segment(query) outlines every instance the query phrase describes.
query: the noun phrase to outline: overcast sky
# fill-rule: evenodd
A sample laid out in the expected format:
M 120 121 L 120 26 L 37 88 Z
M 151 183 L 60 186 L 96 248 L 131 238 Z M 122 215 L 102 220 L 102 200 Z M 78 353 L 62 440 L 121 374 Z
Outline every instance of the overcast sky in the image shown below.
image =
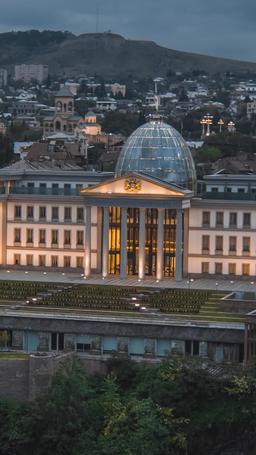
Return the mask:
M 77 34 L 95 32 L 98 24 L 98 31 L 102 32 L 108 30 L 121 34 L 127 38 L 153 40 L 160 44 L 170 48 L 247 60 L 256 61 L 256 0 L 72 0 L 0 0 L 0 31 L 36 29 L 69 30 Z M 97 9 L 99 13 L 99 21 L 97 21 Z

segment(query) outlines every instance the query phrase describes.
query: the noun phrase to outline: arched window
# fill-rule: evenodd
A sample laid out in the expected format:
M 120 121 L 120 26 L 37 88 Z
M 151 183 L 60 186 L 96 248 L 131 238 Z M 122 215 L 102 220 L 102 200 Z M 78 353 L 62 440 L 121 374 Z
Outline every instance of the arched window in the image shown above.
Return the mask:
M 66 125 L 63 125 L 63 131 L 66 131 Z
M 64 104 L 64 112 L 68 111 L 67 110 L 67 106 L 65 102 Z
M 68 111 L 71 112 L 72 112 L 73 108 L 73 103 L 71 100 L 68 104 Z
M 61 129 L 61 125 L 60 121 L 56 121 L 55 124 L 55 129 L 56 131 L 60 131 Z
M 57 111 L 60 112 L 62 111 L 62 103 L 63 102 L 59 101 L 56 103 Z

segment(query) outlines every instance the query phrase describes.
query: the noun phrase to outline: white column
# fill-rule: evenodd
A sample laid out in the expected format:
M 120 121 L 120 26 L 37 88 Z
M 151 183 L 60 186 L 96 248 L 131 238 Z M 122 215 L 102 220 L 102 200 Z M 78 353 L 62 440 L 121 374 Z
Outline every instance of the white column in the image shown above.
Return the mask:
M 84 262 L 85 260 L 84 269 L 84 273 L 86 277 L 90 276 L 91 272 L 91 207 L 87 205 L 86 210 L 86 221 L 85 240 L 85 255 Z
M 102 260 L 102 276 L 105 277 L 108 275 L 108 268 L 109 248 L 109 207 L 104 207 L 103 212 L 103 244 L 102 249 L 103 247 Z
M 177 209 L 176 216 L 176 271 L 175 275 L 176 281 L 181 281 L 182 279 L 182 256 L 183 230 L 183 222 L 182 209 Z
M 164 210 L 165 209 L 162 208 L 158 209 L 158 215 L 157 236 L 157 272 L 156 276 L 157 280 L 161 280 L 163 277 L 163 260 L 164 254 L 163 250 L 164 242 Z
M 127 209 L 125 208 L 121 208 L 121 234 L 120 255 L 120 278 L 124 279 L 127 275 Z
M 144 279 L 145 277 L 145 208 L 140 208 L 139 223 L 139 279 Z

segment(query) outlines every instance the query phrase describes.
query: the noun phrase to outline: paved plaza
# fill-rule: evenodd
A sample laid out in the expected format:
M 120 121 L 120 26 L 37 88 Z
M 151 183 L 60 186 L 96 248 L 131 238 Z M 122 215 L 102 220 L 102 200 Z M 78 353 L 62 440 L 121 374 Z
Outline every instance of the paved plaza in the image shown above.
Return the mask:
M 129 277 L 125 279 L 121 279 L 116 276 L 111 276 L 104 279 L 98 275 L 85 279 L 82 274 L 74 273 L 49 272 L 33 271 L 19 271 L 9 269 L 11 270 L 0 270 L 0 280 L 36 281 L 44 282 L 61 283 L 86 284 L 101 285 L 132 286 L 154 287 L 165 288 L 175 288 L 220 290 L 223 291 L 243 291 L 256 292 L 256 280 L 236 280 L 204 278 L 192 279 L 185 279 L 178 282 L 173 279 L 164 279 L 160 281 L 150 278 L 141 281 L 136 277 Z

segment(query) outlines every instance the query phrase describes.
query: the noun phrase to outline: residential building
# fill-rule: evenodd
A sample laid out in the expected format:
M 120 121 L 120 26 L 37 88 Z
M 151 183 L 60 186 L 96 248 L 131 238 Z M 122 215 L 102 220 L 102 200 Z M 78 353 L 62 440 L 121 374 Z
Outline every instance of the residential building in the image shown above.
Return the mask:
M 3 88 L 7 86 L 8 77 L 8 73 L 6 69 L 0 68 L 0 88 Z
M 14 77 L 15 81 L 19 81 L 21 80 L 27 83 L 32 81 L 34 80 L 41 84 L 42 83 L 48 78 L 48 67 L 47 65 L 37 64 L 22 64 L 20 65 L 15 65 L 14 71 L 15 71 Z

